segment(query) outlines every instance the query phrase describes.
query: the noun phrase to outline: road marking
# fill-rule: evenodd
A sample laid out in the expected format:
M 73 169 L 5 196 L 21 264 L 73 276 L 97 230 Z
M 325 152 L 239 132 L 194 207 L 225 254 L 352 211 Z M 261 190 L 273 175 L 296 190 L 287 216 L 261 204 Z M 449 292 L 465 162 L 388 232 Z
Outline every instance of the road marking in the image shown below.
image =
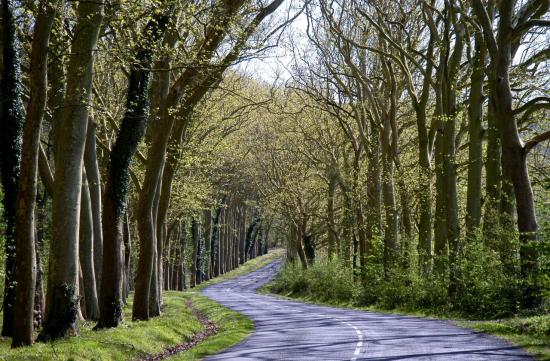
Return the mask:
M 282 300 L 272 299 L 271 302 L 275 301 L 276 305 L 280 303 L 282 307 L 275 306 L 271 305 L 271 307 L 280 310 L 284 310 L 297 313 L 305 314 L 307 313 L 309 315 L 327 319 L 331 319 L 354 329 L 356 333 L 357 339 L 358 341 L 354 350 L 353 356 L 349 361 L 357 361 L 358 357 L 362 352 L 363 347 L 364 343 L 364 336 L 361 330 L 356 326 L 342 319 L 325 314 L 316 313 L 308 307 L 304 311 L 294 308 L 289 308 L 288 303 L 292 304 L 292 302 Z M 249 301 L 249 299 L 243 295 L 236 292 L 233 287 L 229 288 L 225 287 L 222 291 L 231 292 L 233 296 Z M 246 290 L 249 295 L 258 296 L 255 292 L 249 292 Z M 250 285 L 251 283 L 244 283 L 244 287 Z M 243 286 L 243 284 L 239 284 L 238 286 Z

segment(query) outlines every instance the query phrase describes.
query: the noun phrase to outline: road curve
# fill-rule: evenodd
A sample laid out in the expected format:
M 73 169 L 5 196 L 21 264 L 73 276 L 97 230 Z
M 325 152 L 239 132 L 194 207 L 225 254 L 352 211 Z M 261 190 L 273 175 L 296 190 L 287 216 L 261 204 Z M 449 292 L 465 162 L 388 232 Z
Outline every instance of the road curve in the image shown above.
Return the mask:
M 276 261 L 256 271 L 206 288 L 203 294 L 224 305 L 251 318 L 255 323 L 255 331 L 249 338 L 219 354 L 206 358 L 210 361 L 233 360 L 349 360 L 353 361 L 366 360 L 458 360 L 464 361 L 485 360 L 509 361 L 514 360 L 533 360 L 522 350 L 494 337 L 459 327 L 448 322 L 389 314 L 358 311 L 305 304 L 259 294 L 254 291 L 274 277 L 280 265 L 280 261 Z

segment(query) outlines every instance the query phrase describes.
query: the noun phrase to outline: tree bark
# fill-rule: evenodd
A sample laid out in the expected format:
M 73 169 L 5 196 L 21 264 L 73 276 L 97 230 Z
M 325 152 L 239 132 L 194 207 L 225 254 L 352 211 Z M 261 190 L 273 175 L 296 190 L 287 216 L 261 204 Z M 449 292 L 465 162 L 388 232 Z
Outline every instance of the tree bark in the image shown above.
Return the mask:
M 90 116 L 88 123 L 86 144 L 84 154 L 84 164 L 87 177 L 88 185 L 90 196 L 93 225 L 93 243 L 94 267 L 97 291 L 99 297 L 100 291 L 103 253 L 103 234 L 101 218 L 102 211 L 101 194 L 101 188 L 100 175 L 96 147 L 96 124 Z
M 145 28 L 145 39 L 140 42 L 135 49 L 136 55 L 135 59 L 131 66 L 126 103 L 126 109 L 116 141 L 110 154 L 110 158 L 104 204 L 103 222 L 104 244 L 104 260 L 102 273 L 106 278 L 101 284 L 101 297 L 100 318 L 96 328 L 117 327 L 122 317 L 123 294 L 122 289 L 124 266 L 120 255 L 123 232 L 123 219 L 128 189 L 130 163 L 140 141 L 144 135 L 149 115 L 149 85 L 153 55 L 153 47 L 163 35 L 169 16 L 164 12 L 156 12 Z M 142 294 L 150 281 L 146 280 L 141 281 L 140 286 L 136 286 L 136 302 L 139 308 L 140 301 L 149 297 Z M 134 313 L 133 317 L 146 319 L 150 316 L 141 307 L 142 313 Z M 154 245 L 154 240 L 149 239 L 149 251 Z M 151 214 L 146 222 L 153 222 L 153 215 Z M 149 255 L 140 254 L 140 259 Z M 145 182 L 143 191 L 151 191 L 145 188 Z M 139 277 L 151 277 L 145 275 Z
M 83 158 L 91 93 L 94 52 L 102 20 L 103 1 L 96 2 L 82 2 L 77 5 L 78 22 L 75 29 L 67 73 L 67 93 L 63 115 L 63 123 L 56 154 L 55 185 L 52 207 L 52 236 L 50 254 L 47 294 L 47 309 L 44 327 L 39 337 L 43 342 L 66 336 L 70 331 L 76 331 L 76 321 L 78 310 L 78 239 Z
M 468 117 L 469 122 L 468 129 L 469 137 L 468 160 L 467 206 L 466 213 L 466 227 L 467 237 L 471 238 L 481 222 L 482 180 L 482 169 L 483 165 L 482 154 L 482 144 L 483 132 L 482 127 L 483 105 L 483 84 L 485 73 L 485 46 L 484 41 L 480 32 L 475 32 L 475 52 L 472 61 L 472 71 L 469 100 Z
M 4 217 L 6 225 L 4 246 L 5 252 L 5 277 L 3 301 L 3 313 L 2 336 L 12 337 L 14 331 L 16 287 L 16 251 L 15 236 L 16 208 L 19 173 L 19 165 L 21 154 L 21 133 L 23 121 L 23 107 L 20 96 L 22 92 L 19 50 L 19 44 L 16 31 L 14 1 L 8 0 L 3 0 L 1 4 L 2 16 L 2 47 L 3 69 L 0 101 L 1 99 L 0 136 L 0 172 L 3 190 L 3 199 Z
M 33 338 L 34 308 L 36 277 L 35 220 L 35 208 L 37 193 L 37 177 L 40 130 L 47 99 L 47 66 L 49 38 L 55 15 L 55 3 L 51 4 L 47 1 L 40 1 L 38 14 L 33 35 L 30 72 L 31 76 L 31 92 L 24 129 L 22 150 L 21 171 L 19 180 L 15 231 L 17 280 L 15 318 L 17 323 L 13 333 L 12 347 L 15 347 L 32 344 Z
M 97 294 L 97 289 L 94 265 L 94 233 L 94 225 L 92 203 L 87 178 L 87 174 L 85 171 L 82 177 L 81 206 L 80 215 L 79 250 L 79 258 L 81 267 L 82 275 L 85 304 L 85 318 L 88 320 L 97 320 L 99 316 L 99 306 Z

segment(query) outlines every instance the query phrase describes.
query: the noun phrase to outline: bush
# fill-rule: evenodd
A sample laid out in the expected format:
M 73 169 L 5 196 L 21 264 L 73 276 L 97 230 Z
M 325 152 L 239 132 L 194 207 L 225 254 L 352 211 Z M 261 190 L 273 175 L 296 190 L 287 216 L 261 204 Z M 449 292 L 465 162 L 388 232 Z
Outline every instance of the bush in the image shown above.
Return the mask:
M 340 260 L 329 260 L 325 257 L 318 257 L 315 263 L 305 270 L 297 263 L 285 265 L 271 286 L 272 292 L 307 298 L 329 303 L 348 303 L 358 306 L 374 306 L 385 309 L 402 309 L 410 311 L 420 310 L 438 314 L 447 314 L 452 313 L 470 319 L 490 319 L 506 317 L 518 314 L 521 296 L 522 284 L 519 274 L 519 258 L 511 259 L 504 265 L 499 252 L 492 250 L 478 237 L 465 242 L 457 265 L 458 273 L 458 290 L 452 299 L 448 294 L 449 283 L 448 270 L 426 276 L 420 275 L 414 266 L 407 267 L 403 266 L 396 267 L 391 275 L 385 276 L 380 260 L 371 259 L 363 281 L 360 276 L 354 276 L 351 269 Z M 518 244 L 511 244 L 512 254 L 517 254 Z M 408 262 L 410 266 L 416 262 Z
M 320 258 L 306 270 L 303 270 L 299 263 L 287 263 L 270 286 L 272 292 L 304 297 L 310 297 L 325 302 L 350 302 L 354 297 L 354 285 L 352 272 L 339 261 L 330 261 L 325 258 Z

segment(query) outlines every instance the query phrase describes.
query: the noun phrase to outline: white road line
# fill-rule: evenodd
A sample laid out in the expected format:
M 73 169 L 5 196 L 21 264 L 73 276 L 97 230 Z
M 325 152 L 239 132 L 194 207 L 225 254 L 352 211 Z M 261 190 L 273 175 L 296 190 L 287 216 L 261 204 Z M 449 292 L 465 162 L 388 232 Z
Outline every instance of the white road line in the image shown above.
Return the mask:
M 310 314 L 313 316 L 317 316 L 323 318 L 328 318 L 343 324 L 352 328 L 356 331 L 356 333 L 358 340 L 354 351 L 353 356 L 349 361 L 357 361 L 358 356 L 361 354 L 361 350 L 363 347 L 363 334 L 359 328 L 352 324 L 348 322 L 332 316 L 324 314 Z M 286 308 L 290 311 L 298 313 L 304 313 L 306 312 L 294 308 L 290 309 Z M 240 298 L 247 298 L 242 295 L 234 292 L 234 295 Z M 281 309 L 281 307 L 277 307 L 275 308 Z M 225 290 L 229 291 L 228 289 Z

